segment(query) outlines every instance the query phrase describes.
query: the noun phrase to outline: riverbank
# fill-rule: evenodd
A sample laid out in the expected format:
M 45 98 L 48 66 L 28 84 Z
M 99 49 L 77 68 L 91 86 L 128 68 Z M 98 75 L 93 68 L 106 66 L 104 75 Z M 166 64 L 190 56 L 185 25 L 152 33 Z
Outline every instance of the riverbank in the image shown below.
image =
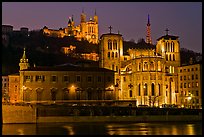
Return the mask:
M 202 110 L 185 109 L 169 109 L 145 108 L 145 109 L 133 107 L 71 107 L 53 106 L 49 106 L 27 105 L 2 105 L 2 114 L 3 124 L 10 123 L 42 123 L 65 122 L 167 122 L 174 121 L 185 122 L 202 121 Z

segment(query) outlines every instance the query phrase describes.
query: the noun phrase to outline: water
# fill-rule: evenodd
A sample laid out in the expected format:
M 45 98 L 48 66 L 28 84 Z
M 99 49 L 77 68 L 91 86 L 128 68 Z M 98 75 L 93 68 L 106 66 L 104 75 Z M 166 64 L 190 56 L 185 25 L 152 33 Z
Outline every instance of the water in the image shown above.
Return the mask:
M 202 122 L 195 122 L 191 123 L 181 122 L 171 122 L 167 123 L 163 122 L 143 123 L 131 123 L 124 122 L 120 123 L 54 123 L 32 124 L 3 124 L 2 134 L 5 135 L 202 135 Z

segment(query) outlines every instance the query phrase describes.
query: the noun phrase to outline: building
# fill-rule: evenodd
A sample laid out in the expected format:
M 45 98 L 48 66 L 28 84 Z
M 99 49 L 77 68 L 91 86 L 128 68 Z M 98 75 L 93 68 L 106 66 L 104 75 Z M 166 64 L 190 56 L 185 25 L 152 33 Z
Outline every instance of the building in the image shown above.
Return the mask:
M 200 63 L 195 63 L 189 65 L 181 66 L 178 68 L 179 72 L 178 71 L 178 76 L 179 94 L 179 102 L 181 106 L 191 108 L 202 108 L 202 64 Z
M 120 100 L 126 99 L 132 100 L 137 99 L 137 105 L 161 106 L 163 104 L 173 104 L 180 105 L 179 101 L 178 76 L 178 69 L 180 66 L 180 47 L 179 43 L 178 36 L 173 36 L 168 34 L 168 30 L 166 30 L 167 34 L 157 39 L 156 47 L 148 43 L 142 48 L 136 48 L 128 50 L 128 55 L 123 55 L 123 39 L 121 34 L 117 34 L 111 33 L 111 27 L 110 29 L 110 33 L 104 34 L 101 37 L 99 50 L 99 63 L 101 68 L 106 68 L 115 71 L 115 82 L 116 98 Z
M 18 74 L 14 74 L 8 75 L 9 81 L 9 102 L 14 103 L 19 102 L 20 98 L 20 85 L 19 72 Z
M 43 34 L 48 36 L 57 37 L 64 38 L 62 37 L 69 36 L 73 36 L 78 40 L 86 40 L 90 42 L 91 43 L 97 44 L 99 42 L 98 35 L 99 35 L 98 28 L 98 15 L 97 17 L 96 12 L 95 10 L 95 14 L 93 18 L 91 16 L 89 20 L 90 21 L 86 21 L 86 14 L 82 11 L 80 24 L 77 26 L 75 26 L 75 22 L 74 21 L 73 16 L 68 18 L 70 19 L 68 21 L 67 27 L 63 28 L 64 29 L 60 28 L 59 30 L 48 29 L 46 26 L 41 30 L 43 30 Z
M 7 76 L 2 76 L 2 100 L 3 102 L 7 100 L 8 100 L 9 86 L 9 77 Z
M 25 48 L 24 53 L 22 59 L 21 57 L 19 65 L 20 67 L 20 92 L 19 97 L 20 97 L 19 101 L 27 101 L 25 102 L 39 101 L 72 100 L 111 100 L 115 99 L 115 93 L 113 88 L 114 82 L 114 71 L 102 68 L 96 67 L 82 67 L 70 65 L 66 65 L 49 67 L 30 67 L 27 59 L 25 53 Z

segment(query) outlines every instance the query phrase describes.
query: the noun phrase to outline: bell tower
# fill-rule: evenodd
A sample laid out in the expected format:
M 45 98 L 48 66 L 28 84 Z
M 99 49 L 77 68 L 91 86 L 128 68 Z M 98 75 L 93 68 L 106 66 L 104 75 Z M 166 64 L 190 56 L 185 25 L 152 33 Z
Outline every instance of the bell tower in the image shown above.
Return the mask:
M 24 50 L 22 58 L 20 60 L 19 67 L 20 65 L 20 70 L 28 69 L 30 67 L 27 57 L 26 59 L 25 47 Z

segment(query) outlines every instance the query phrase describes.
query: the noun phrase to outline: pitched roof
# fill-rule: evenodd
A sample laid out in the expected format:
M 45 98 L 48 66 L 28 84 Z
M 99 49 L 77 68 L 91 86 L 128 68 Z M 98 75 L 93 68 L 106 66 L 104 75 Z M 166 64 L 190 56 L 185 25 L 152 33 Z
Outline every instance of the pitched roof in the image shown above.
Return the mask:
M 169 35 L 165 35 L 161 37 L 156 40 L 159 40 L 163 38 L 168 40 L 169 39 L 175 40 L 180 37 L 177 36 Z

